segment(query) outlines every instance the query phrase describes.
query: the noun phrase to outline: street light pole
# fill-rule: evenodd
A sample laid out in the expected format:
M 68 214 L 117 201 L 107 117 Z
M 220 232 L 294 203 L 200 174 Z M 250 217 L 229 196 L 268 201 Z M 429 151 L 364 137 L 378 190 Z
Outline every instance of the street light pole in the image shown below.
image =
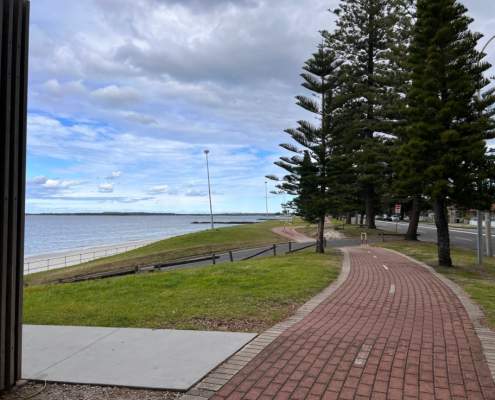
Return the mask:
M 211 186 L 210 178 L 209 165 L 209 161 L 208 156 L 210 152 L 207 148 L 204 152 L 206 159 L 207 174 L 208 182 L 209 203 L 210 210 L 211 224 L 211 229 L 214 230 L 214 222 L 212 206 Z
M 266 210 L 266 215 L 267 217 L 269 212 L 268 205 L 268 183 L 265 179 L 265 194 Z
M 481 210 L 477 210 L 477 257 L 478 265 L 482 265 L 483 257 L 483 214 Z M 492 251 L 491 240 L 491 216 L 489 211 L 487 215 L 486 229 L 487 255 L 491 255 Z M 495 39 L 495 35 L 489 38 L 479 54 L 483 54 L 486 49 L 491 42 Z M 478 97 L 481 101 L 481 86 L 478 90 Z

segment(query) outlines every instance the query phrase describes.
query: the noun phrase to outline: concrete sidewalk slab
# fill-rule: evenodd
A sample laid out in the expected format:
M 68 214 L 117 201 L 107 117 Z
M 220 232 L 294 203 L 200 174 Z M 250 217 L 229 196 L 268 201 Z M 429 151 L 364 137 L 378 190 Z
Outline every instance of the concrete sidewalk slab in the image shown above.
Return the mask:
M 154 389 L 187 390 L 214 368 L 253 339 L 256 334 L 167 330 L 131 329 L 24 325 L 23 366 L 23 378 L 28 379 L 70 383 L 122 386 Z

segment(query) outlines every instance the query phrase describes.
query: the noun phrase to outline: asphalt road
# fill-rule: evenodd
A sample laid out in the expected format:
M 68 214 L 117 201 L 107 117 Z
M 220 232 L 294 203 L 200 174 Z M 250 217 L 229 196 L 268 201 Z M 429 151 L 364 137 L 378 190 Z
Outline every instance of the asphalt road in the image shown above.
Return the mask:
M 450 228 L 451 246 L 466 248 L 475 250 L 477 248 L 476 239 L 477 235 L 475 229 L 471 230 L 467 229 Z M 435 242 L 437 241 L 436 227 L 432 225 L 421 224 L 418 229 L 419 237 L 420 241 Z M 395 232 L 396 227 L 399 233 L 407 233 L 408 223 L 404 222 L 396 223 L 397 222 L 377 221 L 377 227 L 387 230 Z M 492 236 L 492 247 L 495 243 L 495 233 Z M 484 241 L 486 240 L 484 236 Z

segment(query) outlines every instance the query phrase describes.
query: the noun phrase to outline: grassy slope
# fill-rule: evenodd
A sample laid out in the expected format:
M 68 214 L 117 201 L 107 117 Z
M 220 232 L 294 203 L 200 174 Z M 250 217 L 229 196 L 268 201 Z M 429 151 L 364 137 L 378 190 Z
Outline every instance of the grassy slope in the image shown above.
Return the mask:
M 216 252 L 221 252 L 237 248 L 255 247 L 263 245 L 284 242 L 288 240 L 273 233 L 270 229 L 285 224 L 281 221 L 268 221 L 263 223 L 222 228 L 211 231 L 204 231 L 171 238 L 161 241 L 124 253 L 100 259 L 79 265 L 30 275 L 26 277 L 26 283 L 30 285 L 54 282 L 58 279 L 65 278 L 86 273 L 114 270 L 141 265 L 145 265 L 177 259 Z
M 76 325 L 117 327 L 131 327 L 257 331 L 263 330 L 288 316 L 300 305 L 323 289 L 338 276 L 341 260 L 338 254 L 317 255 L 313 253 L 303 253 L 287 256 L 246 261 L 188 270 L 180 270 L 71 284 L 36 286 L 25 288 L 24 322 L 29 324 Z
M 482 306 L 490 326 L 495 329 L 495 258 L 485 258 L 484 264 L 483 268 L 476 266 L 476 255 L 474 251 L 461 249 L 452 249 L 452 255 L 455 268 L 439 268 L 437 260 L 437 251 L 436 244 L 420 242 L 406 242 L 402 241 L 379 244 L 379 246 L 396 250 L 426 263 L 432 266 L 439 272 L 443 274 L 461 286 L 471 297 L 475 301 Z

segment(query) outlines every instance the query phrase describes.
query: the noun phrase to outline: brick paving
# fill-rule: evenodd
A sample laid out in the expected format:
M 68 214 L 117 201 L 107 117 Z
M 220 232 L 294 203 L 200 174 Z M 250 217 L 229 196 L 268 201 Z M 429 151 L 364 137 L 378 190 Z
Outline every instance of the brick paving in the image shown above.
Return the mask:
M 458 297 L 443 283 L 426 269 L 404 257 L 382 249 L 354 248 L 349 250 L 351 269 L 347 280 L 303 319 L 283 331 L 216 392 L 213 399 L 434 399 L 495 399 L 495 385 L 473 323 Z

